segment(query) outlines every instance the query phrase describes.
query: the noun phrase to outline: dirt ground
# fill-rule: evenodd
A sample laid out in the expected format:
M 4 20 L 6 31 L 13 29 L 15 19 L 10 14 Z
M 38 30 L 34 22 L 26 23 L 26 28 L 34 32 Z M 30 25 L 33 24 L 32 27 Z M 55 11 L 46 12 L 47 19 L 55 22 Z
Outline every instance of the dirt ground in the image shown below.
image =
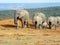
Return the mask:
M 56 31 L 54 28 L 50 30 L 51 29 L 45 29 L 47 30 L 41 29 L 33 29 L 35 28 L 31 26 L 30 28 L 26 28 L 25 26 L 25 28 L 21 28 L 21 22 L 18 21 L 19 25 L 19 28 L 17 30 L 14 24 L 14 20 L 12 19 L 3 19 L 5 20 L 1 19 L 0 20 L 0 45 L 60 45 L 60 27 L 57 27 Z M 30 20 L 29 24 L 32 24 Z

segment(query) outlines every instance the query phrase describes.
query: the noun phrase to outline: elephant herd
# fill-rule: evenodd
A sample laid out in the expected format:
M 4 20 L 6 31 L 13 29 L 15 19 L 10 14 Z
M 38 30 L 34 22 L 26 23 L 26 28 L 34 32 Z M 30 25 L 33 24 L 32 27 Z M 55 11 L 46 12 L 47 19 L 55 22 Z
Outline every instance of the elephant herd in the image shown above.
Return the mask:
M 45 16 L 46 15 L 40 12 L 39 14 L 38 12 L 34 14 L 32 20 L 33 26 L 34 24 L 35 29 L 41 28 L 45 28 L 46 30 L 47 26 L 50 30 L 54 25 L 56 30 L 56 27 L 60 26 L 60 17 L 58 16 L 54 17 L 56 16 L 52 16 L 48 17 L 48 18 Z M 14 23 L 16 26 L 17 29 L 18 27 L 18 21 L 19 19 L 22 23 L 22 28 L 24 28 L 26 24 L 27 27 L 30 27 L 29 22 L 29 12 L 26 10 L 16 10 L 14 17 Z M 47 18 L 47 20 L 45 19 Z

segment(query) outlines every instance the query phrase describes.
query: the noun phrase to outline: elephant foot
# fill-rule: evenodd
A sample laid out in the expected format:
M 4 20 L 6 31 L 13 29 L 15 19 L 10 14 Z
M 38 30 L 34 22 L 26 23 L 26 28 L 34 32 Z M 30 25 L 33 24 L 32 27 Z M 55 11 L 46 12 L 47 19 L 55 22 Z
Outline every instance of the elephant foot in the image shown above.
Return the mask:
M 18 24 L 16 22 L 16 29 L 18 29 Z
M 18 29 L 18 27 L 15 28 Z

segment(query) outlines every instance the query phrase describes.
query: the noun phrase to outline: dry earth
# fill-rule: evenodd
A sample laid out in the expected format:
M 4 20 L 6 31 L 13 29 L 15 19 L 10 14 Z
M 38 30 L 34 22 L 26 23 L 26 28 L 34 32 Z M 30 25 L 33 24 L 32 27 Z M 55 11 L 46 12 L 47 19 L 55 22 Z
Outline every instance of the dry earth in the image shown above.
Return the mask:
M 14 23 L 13 19 L 3 19 L 5 20 L 1 19 L 0 20 L 0 45 L 60 45 L 60 27 L 57 27 L 56 31 L 54 28 L 50 30 L 51 29 L 42 30 L 44 29 L 36 29 L 38 30 L 34 29 L 35 28 L 31 26 L 30 28 L 21 28 L 21 22 L 17 21 L 19 22 L 19 29 L 16 29 Z M 29 24 L 32 24 L 30 20 Z

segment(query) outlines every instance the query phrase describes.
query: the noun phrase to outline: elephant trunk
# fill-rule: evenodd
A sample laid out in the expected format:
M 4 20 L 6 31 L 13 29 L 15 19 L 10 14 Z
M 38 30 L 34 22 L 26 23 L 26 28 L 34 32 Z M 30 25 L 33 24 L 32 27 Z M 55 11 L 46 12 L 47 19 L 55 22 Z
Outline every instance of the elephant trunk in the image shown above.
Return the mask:
M 14 24 L 16 25 L 16 29 L 18 29 L 18 25 L 17 20 L 18 22 L 18 16 L 16 14 L 16 10 L 14 13 Z

